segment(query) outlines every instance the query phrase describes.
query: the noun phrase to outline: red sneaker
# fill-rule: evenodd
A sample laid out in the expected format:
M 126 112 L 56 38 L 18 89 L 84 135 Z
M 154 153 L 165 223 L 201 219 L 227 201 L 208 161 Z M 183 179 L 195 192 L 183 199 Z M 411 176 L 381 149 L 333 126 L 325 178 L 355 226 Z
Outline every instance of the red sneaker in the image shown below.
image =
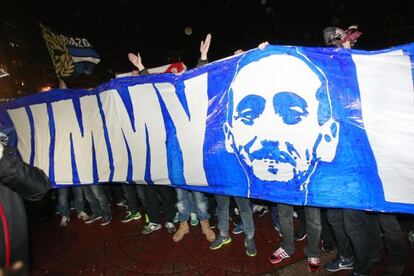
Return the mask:
M 269 260 L 272 264 L 276 264 L 280 263 L 285 259 L 290 257 L 285 250 L 281 247 L 280 247 L 273 253 L 269 259 Z
M 320 271 L 320 258 L 316 257 L 308 257 L 307 259 L 307 263 L 306 263 L 308 271 L 311 272 L 316 272 Z

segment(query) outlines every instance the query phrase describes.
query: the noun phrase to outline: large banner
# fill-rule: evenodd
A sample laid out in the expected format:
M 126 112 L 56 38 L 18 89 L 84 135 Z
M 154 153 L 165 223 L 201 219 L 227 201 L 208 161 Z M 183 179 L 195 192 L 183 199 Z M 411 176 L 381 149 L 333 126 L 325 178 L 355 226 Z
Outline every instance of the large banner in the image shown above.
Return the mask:
M 153 75 L 115 79 L 92 90 L 56 90 L 19 99 L 0 105 L 1 126 L 14 126 L 17 133 L 19 151 L 24 160 L 45 170 L 48 174 L 54 186 L 112 182 L 132 182 L 151 185 L 169 185 L 200 191 L 261 199 L 292 204 L 414 213 L 414 106 L 413 71 L 414 43 L 390 49 L 372 52 L 342 49 L 270 46 L 263 51 L 256 49 L 188 71 L 181 75 L 171 74 Z

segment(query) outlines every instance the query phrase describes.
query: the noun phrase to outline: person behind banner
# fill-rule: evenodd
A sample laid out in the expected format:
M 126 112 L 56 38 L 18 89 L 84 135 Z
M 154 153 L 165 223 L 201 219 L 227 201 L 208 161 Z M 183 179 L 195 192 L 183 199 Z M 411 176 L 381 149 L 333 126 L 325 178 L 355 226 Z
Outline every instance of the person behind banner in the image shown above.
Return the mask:
M 5 273 L 15 273 L 12 275 L 28 275 L 28 234 L 26 213 L 23 199 L 33 201 L 37 201 L 42 199 L 50 189 L 50 184 L 48 179 L 43 171 L 24 162 L 18 157 L 16 149 L 0 143 L 0 274 Z
M 276 50 L 266 51 L 257 50 L 243 55 L 238 62 L 236 71 L 228 92 L 228 100 L 227 119 L 223 126 L 226 150 L 230 153 L 234 153 L 248 176 L 248 197 L 255 185 L 267 184 L 267 186 L 283 188 L 290 191 L 307 190 L 307 184 L 321 161 L 330 162 L 334 159 L 338 142 L 339 130 L 339 125 L 333 118 L 328 82 L 323 72 L 305 56 L 295 48 L 288 53 Z

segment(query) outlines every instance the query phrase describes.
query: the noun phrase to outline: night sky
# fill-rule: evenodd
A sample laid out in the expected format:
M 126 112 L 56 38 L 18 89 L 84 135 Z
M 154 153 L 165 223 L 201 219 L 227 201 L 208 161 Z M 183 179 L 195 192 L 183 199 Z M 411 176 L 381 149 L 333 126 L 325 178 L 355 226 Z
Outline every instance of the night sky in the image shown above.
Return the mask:
M 363 34 L 355 48 L 367 50 L 381 49 L 400 44 L 412 42 L 414 32 L 410 1 L 391 1 L 387 4 L 373 1 L 318 0 L 308 1 L 234 0 L 211 0 L 173 1 L 163 0 L 144 1 L 120 0 L 84 1 L 76 0 L 66 1 L 58 0 L 32 1 L 24 0 L 24 14 L 34 27 L 28 39 L 34 50 L 33 59 L 44 59 L 48 55 L 37 24 L 41 22 L 55 31 L 63 34 L 88 38 L 101 58 L 100 67 L 111 72 L 121 72 L 130 71 L 132 67 L 127 58 L 127 52 L 140 52 L 145 66 L 154 67 L 181 60 L 190 68 L 194 67 L 198 58 L 200 41 L 210 31 L 213 37 L 209 55 L 210 62 L 231 55 L 239 48 L 246 50 L 256 47 L 259 43 L 266 40 L 273 44 L 307 46 L 318 47 L 323 45 L 322 31 L 325 27 L 333 25 L 344 28 L 356 23 Z M 192 28 L 192 34 L 187 36 L 183 30 L 188 26 Z

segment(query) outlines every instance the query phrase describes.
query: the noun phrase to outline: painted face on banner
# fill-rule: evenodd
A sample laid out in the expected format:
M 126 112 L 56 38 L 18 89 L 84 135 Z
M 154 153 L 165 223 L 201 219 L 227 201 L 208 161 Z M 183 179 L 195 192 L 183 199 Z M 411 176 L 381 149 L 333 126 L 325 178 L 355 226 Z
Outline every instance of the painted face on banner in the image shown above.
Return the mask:
M 321 78 L 302 59 L 288 55 L 271 55 L 250 63 L 239 70 L 231 85 L 231 94 L 232 114 L 224 128 L 226 136 L 226 146 L 228 151 L 236 153 L 243 164 L 250 168 L 255 177 L 264 181 L 273 181 L 283 183 L 303 183 L 313 172 L 317 163 L 322 157 L 318 148 L 322 142 L 331 142 L 332 138 L 324 135 L 325 130 L 318 118 L 318 111 L 321 107 L 318 97 L 318 91 L 325 87 L 327 83 L 322 83 Z M 325 120 L 323 125 L 328 124 Z

